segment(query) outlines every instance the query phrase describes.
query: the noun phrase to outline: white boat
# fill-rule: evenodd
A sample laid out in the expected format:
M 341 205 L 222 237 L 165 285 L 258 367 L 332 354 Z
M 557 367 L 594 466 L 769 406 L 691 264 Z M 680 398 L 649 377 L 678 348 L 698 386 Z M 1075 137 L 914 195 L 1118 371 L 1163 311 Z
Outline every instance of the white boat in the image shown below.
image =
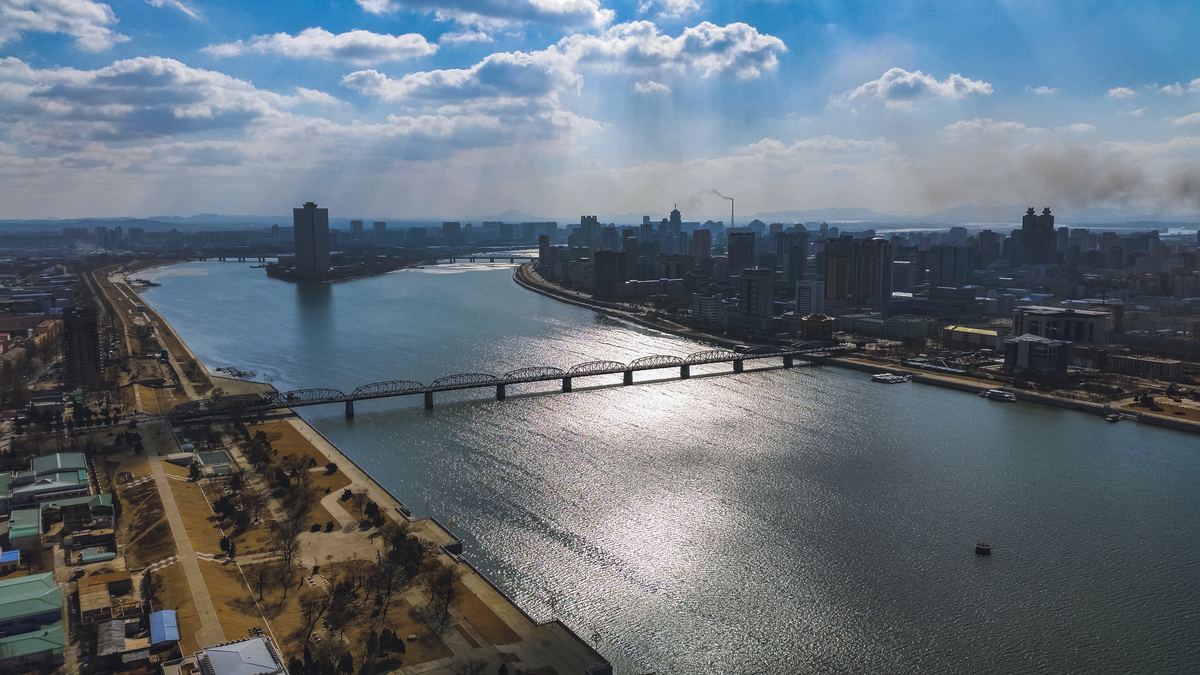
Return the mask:
M 905 375 L 888 373 L 884 372 L 872 376 L 872 381 L 882 383 L 893 384 L 907 382 L 911 380 L 911 375 L 903 374 Z
M 1015 402 L 1017 399 L 1013 393 L 1000 389 L 990 389 L 988 390 L 979 392 L 980 396 L 991 400 L 1009 402 Z

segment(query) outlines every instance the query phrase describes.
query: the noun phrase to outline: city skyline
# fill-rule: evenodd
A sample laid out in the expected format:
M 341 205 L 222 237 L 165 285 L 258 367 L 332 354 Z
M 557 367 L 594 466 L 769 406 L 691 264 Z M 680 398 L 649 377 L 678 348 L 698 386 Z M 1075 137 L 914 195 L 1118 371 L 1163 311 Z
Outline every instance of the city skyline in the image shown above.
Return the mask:
M 1072 210 L 1117 207 L 1147 213 L 1196 213 L 1200 206 L 1200 77 L 1192 35 L 1199 9 L 1182 1 L 1050 7 L 1016 0 L 967 6 L 926 1 L 897 8 L 877 3 L 750 3 L 722 6 L 697 0 L 533 2 L 359 0 L 334 7 L 304 2 L 273 8 L 186 0 L 119 2 L 18 0 L 0 5 L 0 99 L 0 219 L 178 215 L 212 212 L 271 215 L 282 205 L 314 200 L 335 211 L 403 218 L 517 211 L 543 214 L 657 211 L 670 202 L 689 213 L 720 214 L 728 193 L 745 213 L 860 207 L 886 213 L 929 213 L 964 204 L 1028 204 Z

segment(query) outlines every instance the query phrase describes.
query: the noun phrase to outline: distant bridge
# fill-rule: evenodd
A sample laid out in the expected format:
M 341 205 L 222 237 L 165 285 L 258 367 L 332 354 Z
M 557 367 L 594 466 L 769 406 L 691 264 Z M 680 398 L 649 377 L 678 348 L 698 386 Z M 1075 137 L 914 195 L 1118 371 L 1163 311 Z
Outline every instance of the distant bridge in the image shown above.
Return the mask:
M 823 343 L 800 343 L 787 348 L 756 347 L 744 352 L 717 349 L 695 352 L 685 357 L 656 355 L 639 358 L 627 364 L 608 360 L 580 363 L 566 370 L 551 366 L 526 367 L 499 375 L 484 373 L 461 373 L 440 378 L 427 385 L 417 381 L 403 380 L 382 381 L 364 385 L 347 394 L 332 388 L 314 388 L 270 393 L 258 398 L 240 396 L 203 399 L 180 404 L 168 414 L 175 421 L 236 414 L 248 414 L 305 406 L 344 403 L 347 419 L 354 418 L 354 401 L 423 394 L 425 408 L 432 411 L 435 392 L 495 387 L 496 400 L 505 400 L 508 386 L 532 382 L 561 381 L 561 392 L 571 392 L 574 380 L 579 378 L 622 373 L 624 386 L 634 384 L 633 372 L 672 368 L 678 368 L 680 379 L 688 379 L 691 366 L 720 363 L 732 363 L 732 373 L 742 373 L 745 361 L 776 358 L 781 359 L 783 367 L 791 368 L 797 358 L 813 360 L 823 355 L 834 355 L 854 350 L 852 346 L 836 346 Z
M 439 257 L 435 262 L 435 264 L 445 261 L 451 263 L 461 262 L 465 260 L 473 263 L 485 260 L 489 262 L 494 263 L 498 260 L 502 261 L 506 260 L 511 263 L 519 261 L 527 261 L 532 262 L 538 259 L 537 256 L 517 255 L 474 254 L 476 255 L 452 255 Z

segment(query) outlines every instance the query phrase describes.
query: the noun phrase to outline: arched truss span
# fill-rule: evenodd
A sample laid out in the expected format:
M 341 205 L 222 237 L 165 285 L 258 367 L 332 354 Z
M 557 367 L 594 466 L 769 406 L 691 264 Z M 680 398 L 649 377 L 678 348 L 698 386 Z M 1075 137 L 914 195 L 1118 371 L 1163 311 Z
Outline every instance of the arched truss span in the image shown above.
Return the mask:
M 610 361 L 594 361 L 575 365 L 566 374 L 570 376 L 581 376 L 622 372 L 627 369 L 626 364 L 620 362 Z
M 268 394 L 265 398 L 266 403 L 290 405 L 313 404 L 343 400 L 346 396 L 339 390 L 327 388 L 314 388 L 297 390 Z
M 497 383 L 498 379 L 495 375 L 483 373 L 464 373 L 452 375 L 437 379 L 430 385 L 429 389 L 451 388 L 478 385 L 480 386 Z
M 386 396 L 421 391 L 425 389 L 425 385 L 419 382 L 403 380 L 394 380 L 368 384 L 359 387 L 351 393 L 350 397 L 355 397 Z
M 691 354 L 683 360 L 689 365 L 693 365 L 711 363 L 728 362 L 737 359 L 740 355 L 728 350 L 708 350 Z
M 661 355 L 654 355 L 636 359 L 629 364 L 630 370 L 646 370 L 658 368 L 675 367 L 686 365 L 684 359 L 675 356 Z
M 562 369 L 550 366 L 538 366 L 519 369 L 507 373 L 501 378 L 509 383 L 535 381 L 560 378 L 566 374 Z

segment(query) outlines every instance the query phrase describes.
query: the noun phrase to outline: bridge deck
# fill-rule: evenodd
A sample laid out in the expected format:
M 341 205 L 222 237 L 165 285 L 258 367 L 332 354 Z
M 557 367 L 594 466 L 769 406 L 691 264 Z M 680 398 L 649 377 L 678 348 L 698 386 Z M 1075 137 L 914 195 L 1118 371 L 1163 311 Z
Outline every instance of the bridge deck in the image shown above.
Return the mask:
M 170 417 L 179 420 L 239 413 L 248 413 L 280 409 L 385 398 L 489 387 L 497 387 L 498 397 L 503 397 L 503 387 L 518 384 L 562 380 L 564 391 L 570 391 L 570 381 L 576 378 L 616 374 L 626 374 L 626 384 L 632 383 L 632 372 L 680 367 L 682 377 L 687 377 L 689 366 L 732 362 L 739 373 L 741 362 L 772 358 L 783 358 L 786 366 L 795 358 L 812 358 L 819 354 L 834 354 L 846 351 L 851 348 L 822 346 L 747 353 L 719 350 L 709 350 L 694 353 L 685 357 L 655 355 L 637 359 L 627 364 L 613 361 L 597 361 L 578 364 L 567 370 L 549 366 L 525 368 L 499 375 L 484 373 L 463 373 L 440 378 L 428 385 L 416 381 L 398 380 L 372 383 L 358 388 L 349 394 L 330 388 L 303 389 L 268 394 L 257 400 L 249 400 L 245 397 L 205 399 L 180 404 L 171 411 Z M 432 400 L 427 398 L 427 407 Z

